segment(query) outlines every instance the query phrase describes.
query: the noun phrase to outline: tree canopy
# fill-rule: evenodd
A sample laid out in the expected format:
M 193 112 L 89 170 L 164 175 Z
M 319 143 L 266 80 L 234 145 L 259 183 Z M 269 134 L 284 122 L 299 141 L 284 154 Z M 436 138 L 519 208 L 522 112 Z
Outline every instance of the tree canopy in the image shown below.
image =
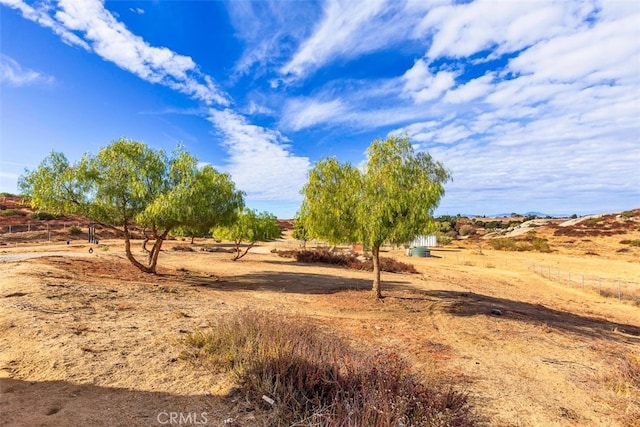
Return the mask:
M 316 163 L 302 192 L 304 197 L 300 215 L 309 236 L 327 240 L 332 244 L 361 242 L 371 248 L 374 268 L 373 297 L 381 298 L 379 258 L 380 247 L 385 243 L 400 244 L 412 240 L 415 236 L 428 232 L 432 225 L 432 215 L 445 192 L 444 185 L 452 177 L 440 162 L 434 161 L 428 153 L 422 152 L 416 153 L 408 137 L 391 136 L 385 140 L 376 139 L 369 147 L 366 165 L 363 172 L 348 163 L 340 163 L 336 158 L 326 158 Z
M 124 237 L 126 257 L 143 272 L 155 273 L 159 253 L 163 242 L 172 230 L 181 227 L 193 227 L 199 229 L 229 224 L 235 220 L 238 210 L 244 206 L 243 193 L 237 190 L 229 175 L 219 172 L 210 166 L 198 167 L 198 160 L 179 147 L 169 156 L 162 150 L 155 150 L 142 143 L 122 138 L 99 150 L 96 155 L 86 154 L 76 164 L 71 164 L 62 153 L 52 152 L 35 170 L 26 172 L 20 179 L 19 184 L 22 192 L 30 197 L 34 207 L 54 213 L 81 215 L 106 227 L 120 231 Z M 136 226 L 150 233 L 155 242 L 144 264 L 133 256 L 130 245 L 131 233 Z
M 279 227 L 275 216 L 267 212 L 259 212 L 245 208 L 238 216 L 234 223 L 226 226 L 221 226 L 214 228 L 213 233 L 216 238 L 233 241 L 235 246 L 235 252 L 233 260 L 235 261 L 245 256 L 252 247 L 259 241 L 273 240 L 281 236 L 281 230 Z M 243 253 L 240 247 L 243 242 L 247 242 L 247 247 Z

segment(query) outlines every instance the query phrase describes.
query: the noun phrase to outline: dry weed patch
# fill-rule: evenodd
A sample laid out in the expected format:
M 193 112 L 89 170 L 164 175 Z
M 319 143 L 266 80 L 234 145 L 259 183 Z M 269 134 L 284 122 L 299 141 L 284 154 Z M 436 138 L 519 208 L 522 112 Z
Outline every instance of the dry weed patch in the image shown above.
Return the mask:
M 183 357 L 217 370 L 228 371 L 250 401 L 259 402 L 269 413 L 270 425 L 288 426 L 299 425 L 328 426 L 358 425 L 363 426 L 465 426 L 478 425 L 465 395 L 452 389 L 440 390 L 419 382 L 402 359 L 396 353 L 380 350 L 369 352 L 355 351 L 340 339 L 322 331 L 312 324 L 285 319 L 279 314 L 245 312 L 218 321 L 209 332 L 190 333 L 183 341 L 187 348 L 183 353 Z
M 287 258 L 295 258 L 298 262 L 311 263 L 320 263 L 334 265 L 344 266 L 351 269 L 365 271 L 373 271 L 373 264 L 371 260 L 361 261 L 356 256 L 349 254 L 333 253 L 326 250 L 304 250 L 302 251 L 288 251 L 278 252 L 279 256 Z M 391 258 L 380 257 L 380 267 L 381 271 L 396 273 L 409 273 L 414 274 L 418 273 L 413 265 L 401 262 Z

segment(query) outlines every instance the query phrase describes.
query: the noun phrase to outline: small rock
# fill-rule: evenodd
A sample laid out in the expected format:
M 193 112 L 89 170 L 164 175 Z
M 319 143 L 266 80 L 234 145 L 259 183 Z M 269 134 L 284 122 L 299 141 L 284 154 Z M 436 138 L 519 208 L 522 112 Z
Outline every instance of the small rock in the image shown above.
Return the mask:
M 208 323 L 204 322 L 200 324 L 199 323 L 198 328 L 206 328 L 210 326 Z
M 502 311 L 498 309 L 495 308 L 491 310 L 491 314 L 495 315 L 500 316 L 502 315 Z

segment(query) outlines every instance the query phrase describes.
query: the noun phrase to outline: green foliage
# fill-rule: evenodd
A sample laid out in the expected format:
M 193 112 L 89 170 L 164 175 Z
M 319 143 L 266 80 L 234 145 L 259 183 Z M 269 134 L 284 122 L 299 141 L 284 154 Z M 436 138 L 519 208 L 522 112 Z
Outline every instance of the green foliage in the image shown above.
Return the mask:
M 632 211 L 625 211 L 621 213 L 621 216 L 624 218 L 633 218 L 634 216 L 634 212 Z
M 453 239 L 443 232 L 438 231 L 436 232 L 435 233 L 438 245 L 447 245 L 451 244 L 452 240 Z
M 309 234 L 303 222 L 300 218 L 298 214 L 293 223 L 293 230 L 292 237 L 297 240 L 299 240 L 306 243 L 309 239 Z
M 245 208 L 242 212 L 238 214 L 234 223 L 230 225 L 222 227 L 217 227 L 213 229 L 213 234 L 216 238 L 233 241 L 236 249 L 233 261 L 237 260 L 245 256 L 251 248 L 259 241 L 263 241 L 272 240 L 280 237 L 282 231 L 279 227 L 275 216 L 267 212 L 259 212 Z M 240 248 L 241 242 L 247 242 L 248 246 L 243 254 Z
M 146 272 L 155 272 L 158 256 L 162 243 L 170 231 L 178 227 L 195 227 L 208 229 L 216 225 L 229 223 L 234 220 L 237 210 L 243 206 L 243 194 L 236 189 L 228 174 L 219 173 L 209 165 L 199 169 L 197 160 L 180 147 L 168 157 L 163 150 L 154 150 L 142 143 L 125 139 L 120 139 L 103 148 L 95 155 L 86 155 L 74 164 L 70 164 L 64 154 L 52 152 L 34 171 L 28 172 L 20 178 L 19 185 L 23 194 L 30 196 L 33 207 L 46 210 L 54 214 L 74 214 L 84 216 L 105 226 L 124 231 L 126 257 L 137 267 Z M 135 226 L 147 229 L 155 241 L 145 265 L 136 260 L 130 249 L 129 230 Z
M 372 352 L 356 351 L 346 342 L 321 330 L 308 322 L 295 319 L 283 319 L 281 314 L 245 311 L 234 316 L 223 316 L 206 332 L 200 331 L 187 335 L 183 342 L 186 348 L 181 357 L 217 371 L 228 372 L 238 385 L 248 401 L 261 402 L 264 395 L 275 400 L 263 425 L 280 426 L 316 425 L 321 426 L 471 426 L 477 424 L 465 395 L 450 389 L 442 390 L 419 382 L 407 363 L 395 353 L 381 350 Z
M 41 211 L 37 211 L 29 214 L 28 217 L 32 219 L 41 220 L 52 220 L 57 218 L 61 215 L 55 215 L 48 212 Z
M 444 183 L 450 179 L 450 175 L 440 162 L 436 162 L 426 153 L 415 153 L 408 137 L 393 136 L 383 140 L 375 140 L 368 149 L 368 157 L 364 172 L 347 163 L 342 165 L 334 158 L 324 159 L 318 162 L 310 173 L 309 180 L 302 191 L 304 198 L 301 211 L 301 217 L 311 237 L 325 239 L 333 244 L 359 242 L 371 248 L 374 262 L 373 296 L 380 298 L 379 248 L 384 243 L 400 244 L 412 240 L 416 235 L 425 234 L 435 228 L 431 215 L 444 194 Z
M 16 209 L 8 209 L 4 210 L 0 210 L 0 216 L 26 216 L 26 212 Z
M 18 197 L 17 195 L 7 192 L 0 192 L 0 197 L 14 197 L 12 198 Z

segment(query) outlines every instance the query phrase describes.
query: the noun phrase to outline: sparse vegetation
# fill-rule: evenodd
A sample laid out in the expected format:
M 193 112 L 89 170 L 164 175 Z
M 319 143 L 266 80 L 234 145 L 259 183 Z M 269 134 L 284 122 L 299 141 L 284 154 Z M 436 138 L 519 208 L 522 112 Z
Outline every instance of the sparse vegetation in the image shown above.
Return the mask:
M 626 240 L 621 240 L 620 243 L 621 244 L 638 247 L 640 247 L 640 239 L 631 240 L 629 239 L 624 239 Z
M 251 402 L 260 402 L 270 413 L 269 425 L 276 426 L 311 425 L 316 426 L 433 426 L 437 425 L 456 426 L 471 426 L 477 424 L 465 395 L 449 388 L 439 389 L 428 387 L 418 381 L 404 360 L 395 353 L 379 350 L 369 352 L 352 350 L 343 340 L 321 331 L 311 323 L 285 319 L 279 314 L 245 312 L 218 320 L 210 332 L 196 332 L 188 335 L 183 341 L 187 348 L 181 356 L 217 371 L 228 372 Z M 262 395 L 274 400 L 273 406 L 263 402 Z

